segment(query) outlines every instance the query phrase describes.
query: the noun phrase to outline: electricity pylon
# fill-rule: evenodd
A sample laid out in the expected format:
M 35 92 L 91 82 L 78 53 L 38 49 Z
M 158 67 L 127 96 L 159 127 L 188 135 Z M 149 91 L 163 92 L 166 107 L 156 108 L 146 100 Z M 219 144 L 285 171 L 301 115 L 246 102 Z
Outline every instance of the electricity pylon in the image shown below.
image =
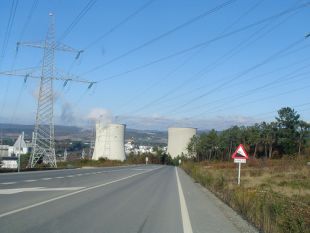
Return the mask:
M 55 168 L 57 167 L 55 151 L 54 128 L 54 118 L 53 120 L 54 103 L 53 80 L 64 80 L 64 87 L 70 81 L 86 83 L 90 84 L 87 88 L 91 88 L 95 82 L 86 80 L 82 80 L 72 76 L 68 76 L 67 74 L 63 75 L 55 69 L 55 51 L 63 51 L 76 53 L 76 60 L 83 51 L 74 49 L 64 44 L 55 41 L 55 35 L 54 18 L 52 13 L 49 13 L 50 19 L 49 28 L 45 40 L 37 43 L 29 42 L 18 42 L 16 51 L 18 51 L 20 45 L 44 49 L 41 71 L 41 75 L 35 75 L 31 72 L 26 73 L 22 73 L 18 70 L 0 73 L 4 75 L 20 76 L 24 77 L 24 82 L 26 82 L 27 78 L 40 78 L 40 84 L 36 117 L 35 127 L 32 141 L 33 145 L 32 153 L 28 165 L 31 168 L 35 167 L 38 162 L 41 162 Z

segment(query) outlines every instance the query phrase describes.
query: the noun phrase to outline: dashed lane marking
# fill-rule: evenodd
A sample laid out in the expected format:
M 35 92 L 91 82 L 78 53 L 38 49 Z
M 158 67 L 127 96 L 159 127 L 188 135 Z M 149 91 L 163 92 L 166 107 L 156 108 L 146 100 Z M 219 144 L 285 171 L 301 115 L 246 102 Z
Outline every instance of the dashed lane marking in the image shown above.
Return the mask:
M 5 185 L 16 184 L 18 182 L 3 182 L 5 183 L 0 183 L 1 185 Z

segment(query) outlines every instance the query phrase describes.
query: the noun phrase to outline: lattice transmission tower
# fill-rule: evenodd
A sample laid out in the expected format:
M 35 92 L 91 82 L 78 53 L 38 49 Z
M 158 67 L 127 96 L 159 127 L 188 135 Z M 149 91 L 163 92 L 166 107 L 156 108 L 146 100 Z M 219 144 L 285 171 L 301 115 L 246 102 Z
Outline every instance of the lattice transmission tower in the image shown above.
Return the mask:
M 87 83 L 89 90 L 95 82 L 80 79 L 71 75 L 60 72 L 55 67 L 55 52 L 58 51 L 72 52 L 77 54 L 75 58 L 78 59 L 82 51 L 74 49 L 55 40 L 55 30 L 54 17 L 52 13 L 49 13 L 50 19 L 48 31 L 45 40 L 37 43 L 29 42 L 17 42 L 17 52 L 20 45 L 43 49 L 43 57 L 41 71 L 41 75 L 36 75 L 31 71 L 27 73 L 21 73 L 20 70 L 0 72 L 1 75 L 22 76 L 26 81 L 28 77 L 33 78 L 40 78 L 40 84 L 36 117 L 35 127 L 32 140 L 33 148 L 31 156 L 27 166 L 32 168 L 35 167 L 38 162 L 41 162 L 55 168 L 57 167 L 55 151 L 54 116 L 54 103 L 53 80 L 64 80 L 64 87 L 69 81 Z

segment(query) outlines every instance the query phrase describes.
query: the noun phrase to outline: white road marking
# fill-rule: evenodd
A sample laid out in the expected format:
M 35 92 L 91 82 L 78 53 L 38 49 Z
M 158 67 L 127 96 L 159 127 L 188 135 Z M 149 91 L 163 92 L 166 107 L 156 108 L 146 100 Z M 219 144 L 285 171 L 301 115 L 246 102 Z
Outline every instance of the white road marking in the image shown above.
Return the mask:
M 77 194 L 94 189 L 102 187 L 121 181 L 146 173 L 162 168 L 160 167 L 147 171 L 138 173 L 125 177 L 112 181 L 94 186 L 93 186 L 86 188 L 73 192 L 56 197 L 40 202 L 24 207 L 10 211 L 0 214 L 0 218 L 20 212 L 26 210 L 39 206 L 55 201 L 61 199 L 72 196 L 76 194 Z
M 66 177 L 74 177 L 74 175 L 69 175 Z
M 24 192 L 30 192 L 47 191 L 68 191 L 82 189 L 86 187 L 69 187 L 53 188 L 35 187 L 31 187 L 29 188 L 25 188 L 7 189 L 0 189 L 0 194 L 14 194 Z
M 150 169 L 140 168 L 134 168 L 136 169 L 132 169 L 130 170 L 139 171 L 148 170 Z
M 53 178 L 43 178 L 40 180 L 51 180 Z
M 38 180 L 24 180 L 24 182 L 33 182 Z
M 82 176 L 82 174 L 78 174 L 75 176 Z
M 54 177 L 58 179 L 63 179 L 65 177 L 57 176 L 59 177 Z
M 180 204 L 181 208 L 182 221 L 183 225 L 183 232 L 186 233 L 193 233 L 191 224 L 187 207 L 185 199 L 182 188 L 179 177 L 178 172 L 176 167 L 175 169 L 176 173 L 177 183 L 179 195 Z
M 1 183 L 1 185 L 5 185 L 16 184 L 16 182 L 3 182 L 5 183 Z

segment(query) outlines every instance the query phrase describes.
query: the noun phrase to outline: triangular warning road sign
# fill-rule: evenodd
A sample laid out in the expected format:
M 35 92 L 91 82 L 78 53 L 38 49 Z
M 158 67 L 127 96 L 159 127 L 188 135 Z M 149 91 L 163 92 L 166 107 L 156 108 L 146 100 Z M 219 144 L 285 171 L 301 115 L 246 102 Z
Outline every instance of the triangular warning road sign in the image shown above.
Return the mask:
M 248 159 L 248 155 L 245 149 L 241 143 L 233 154 L 232 157 L 233 158 L 241 158 Z

